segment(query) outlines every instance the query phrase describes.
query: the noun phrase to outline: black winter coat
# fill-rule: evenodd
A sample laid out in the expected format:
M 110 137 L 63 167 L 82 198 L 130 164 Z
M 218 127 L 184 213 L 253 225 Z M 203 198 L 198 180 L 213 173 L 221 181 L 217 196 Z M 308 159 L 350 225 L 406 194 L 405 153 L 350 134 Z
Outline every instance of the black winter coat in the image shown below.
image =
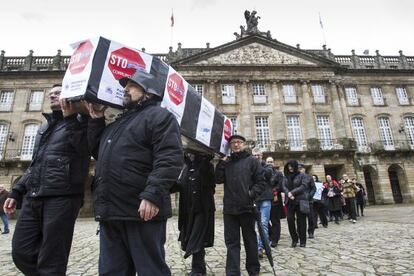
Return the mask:
M 262 161 L 261 164 L 263 168 L 264 172 L 265 184 L 265 189 L 262 194 L 258 197 L 257 201 L 270 201 L 273 199 L 272 186 L 272 182 L 273 168 L 270 164 L 266 164 L 266 163 Z
M 172 215 L 171 207 L 170 190 L 177 180 L 183 165 L 183 156 L 179 126 L 177 121 L 169 111 L 160 107 L 155 101 L 149 100 L 126 112 L 119 118 L 105 128 L 105 118 L 90 119 L 88 133 L 88 140 L 90 149 L 96 161 L 96 172 L 93 189 L 93 197 L 95 216 L 95 220 L 134 220 L 141 221 L 138 212 L 141 200 L 145 199 L 153 203 L 159 208 L 159 213 L 152 220 L 164 220 Z
M 294 200 L 289 199 L 289 203 L 292 204 L 298 205 L 300 200 L 309 200 L 309 192 L 311 189 L 311 181 L 309 176 L 303 173 L 298 173 L 298 165 L 296 161 L 292 160 L 293 161 L 288 161 L 284 168 L 285 175 L 287 180 L 286 183 L 286 193 L 290 192 L 294 196 Z M 295 171 L 291 174 L 288 170 L 288 165 L 291 164 Z
M 186 252 L 185 257 L 197 252 L 206 247 L 212 247 L 214 242 L 214 213 L 215 209 L 214 198 L 215 189 L 214 168 L 210 162 L 210 158 L 205 156 L 196 155 L 195 160 L 191 161 L 186 157 L 186 163 L 181 173 L 178 183 L 180 193 L 179 202 L 178 228 L 180 232 L 179 239 L 181 242 L 181 248 Z
M 43 114 L 48 122 L 40 127 L 36 136 L 32 162 L 24 174 L 14 186 L 12 191 L 9 197 L 14 198 L 21 203 L 22 196 L 27 193 L 27 197 L 35 198 L 53 196 L 84 195 L 84 185 L 88 172 L 90 160 L 87 139 L 87 118 L 75 114 L 64 118 L 61 111 L 55 111 L 50 114 Z
M 250 155 L 249 153 L 244 151 L 237 153 L 232 153 L 229 161 L 225 161 L 221 160 L 216 167 L 216 183 L 220 184 L 224 183 L 223 212 L 225 214 L 234 214 L 251 213 L 252 211 L 253 201 L 257 199 L 265 189 L 265 181 L 263 168 L 259 160 Z

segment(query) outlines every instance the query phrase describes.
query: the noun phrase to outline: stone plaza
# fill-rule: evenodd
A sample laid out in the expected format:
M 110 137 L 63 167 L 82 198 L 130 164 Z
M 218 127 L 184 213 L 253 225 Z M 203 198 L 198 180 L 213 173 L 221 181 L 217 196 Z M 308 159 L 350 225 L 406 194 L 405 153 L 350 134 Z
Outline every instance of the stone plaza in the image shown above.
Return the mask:
M 360 218 L 356 224 L 343 220 L 340 225 L 330 224 L 328 228 L 320 228 L 315 231 L 315 239 L 307 241 L 307 248 L 290 248 L 290 240 L 286 220 L 282 221 L 282 231 L 280 244 L 272 252 L 276 265 L 276 275 L 414 275 L 414 205 L 399 205 L 373 206 L 366 209 L 364 217 Z M 96 234 L 98 224 L 92 219 L 80 218 L 76 224 L 75 231 L 67 275 L 75 276 L 86 275 L 98 275 L 99 238 Z M 168 220 L 168 233 L 166 247 L 167 262 L 171 269 L 173 275 L 185 275 L 191 270 L 191 258 L 185 260 L 178 242 L 177 217 Z M 206 260 L 208 268 L 208 275 L 225 275 L 225 268 L 226 252 L 223 235 L 223 225 L 221 216 L 218 212 L 216 216 L 215 247 L 207 249 Z M 0 240 L 0 276 L 22 275 L 14 266 L 11 256 L 11 243 L 12 235 L 1 235 Z M 271 269 L 267 260 L 262 258 L 261 275 L 271 275 Z M 242 275 L 247 275 L 244 268 L 244 250 L 242 246 Z M 12 233 L 16 221 L 12 219 L 11 224 Z

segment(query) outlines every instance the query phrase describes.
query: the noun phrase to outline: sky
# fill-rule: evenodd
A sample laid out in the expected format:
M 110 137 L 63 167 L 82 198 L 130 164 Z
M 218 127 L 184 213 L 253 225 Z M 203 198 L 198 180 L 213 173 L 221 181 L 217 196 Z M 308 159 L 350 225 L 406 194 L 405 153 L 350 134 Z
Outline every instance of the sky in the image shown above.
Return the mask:
M 52 56 L 61 48 L 63 55 L 72 55 L 70 44 L 88 38 L 102 36 L 137 49 L 146 48 L 147 53 L 167 53 L 170 45 L 175 50 L 179 41 L 184 48 L 204 48 L 209 41 L 211 47 L 219 46 L 235 39 L 233 33 L 241 31 L 239 25 L 245 25 L 244 11 L 255 9 L 260 17 L 258 27 L 260 31 L 270 30 L 274 39 L 293 46 L 300 44 L 301 49 L 321 49 L 324 42 L 324 32 L 327 46 L 335 55 L 350 55 L 353 48 L 360 56 L 366 48 L 374 56 L 377 49 L 383 55 L 398 55 L 398 50 L 403 50 L 404 54 L 414 56 L 414 0 L 244 0 L 117 0 L 113 1 L 103 0 L 3 0 L 1 4 L 0 25 L 0 50 L 6 50 L 6 56 L 26 56 L 32 49 L 35 56 L 45 55 Z M 170 26 L 172 12 L 174 16 L 174 27 Z M 323 29 L 320 24 L 319 15 L 320 13 Z

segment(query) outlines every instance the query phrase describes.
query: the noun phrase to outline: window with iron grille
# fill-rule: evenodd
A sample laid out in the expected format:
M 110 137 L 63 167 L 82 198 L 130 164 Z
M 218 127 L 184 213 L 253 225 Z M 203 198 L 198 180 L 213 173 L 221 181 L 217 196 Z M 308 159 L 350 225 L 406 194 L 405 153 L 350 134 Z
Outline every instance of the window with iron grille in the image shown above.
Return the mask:
M 384 105 L 384 99 L 382 93 L 381 88 L 377 87 L 372 87 L 371 90 L 371 94 L 373 101 L 374 105 Z
M 256 133 L 257 140 L 258 146 L 262 148 L 270 144 L 270 131 L 269 126 L 268 117 L 264 117 L 260 116 L 262 117 L 255 117 Z
M 203 85 L 201 84 L 194 84 L 192 85 L 196 92 L 201 96 L 203 95 Z
M 355 87 L 346 87 L 345 90 L 347 100 L 348 104 L 348 105 L 355 106 L 359 104 L 357 95 L 357 91 Z
M 380 134 L 380 138 L 383 145 L 385 149 L 393 149 L 394 147 L 394 142 L 392 132 L 390 125 L 390 122 L 388 117 L 379 117 L 378 119 L 378 123 Z
M 229 116 L 227 117 L 231 120 L 233 128 L 232 131 L 232 135 L 237 134 L 237 117 L 235 116 Z
M 40 111 L 42 107 L 44 95 L 44 92 L 42 91 L 32 91 L 30 95 L 29 106 L 29 111 Z
M 8 133 L 9 129 L 9 125 L 7 124 L 1 123 L 0 126 L 0 158 L 1 160 L 4 156 L 5 149 L 7 141 Z
M 235 85 L 225 84 L 221 86 L 222 94 L 222 103 L 225 104 L 235 104 L 236 102 L 235 97 L 236 99 L 235 90 Z
M 0 94 L 0 111 L 11 111 L 14 95 L 14 91 L 1 91 Z
M 287 130 L 288 142 L 291 150 L 302 150 L 303 148 L 302 137 L 300 123 L 299 116 L 293 115 L 291 116 L 287 116 L 286 118 L 287 126 Z
M 284 102 L 287 103 L 296 103 L 297 101 L 296 91 L 295 90 L 294 85 L 288 84 L 284 85 L 283 84 L 283 88 Z
M 367 140 L 364 125 L 363 119 L 359 117 L 355 117 L 351 119 L 352 131 L 353 129 L 353 135 L 356 141 L 358 148 L 365 147 L 367 146 Z
M 317 115 L 316 120 L 317 118 L 317 123 L 318 133 L 322 148 L 325 149 L 330 148 L 333 146 L 332 133 L 331 135 L 329 116 L 323 115 Z
M 409 144 L 412 149 L 414 149 L 414 117 L 412 116 L 408 116 L 404 118 L 404 124 L 405 130 Z
M 24 134 L 22 144 L 21 155 L 21 159 L 24 160 L 31 160 L 32 158 L 35 140 L 35 139 L 39 126 L 38 124 L 29 124 L 25 126 Z
M 313 84 L 315 85 L 311 85 L 311 88 L 315 104 L 316 103 L 325 103 L 325 95 L 324 90 L 322 86 L 323 85 L 317 85 Z
M 265 85 L 263 84 L 255 83 L 254 82 L 252 86 L 253 88 L 253 95 L 256 96 L 265 96 L 266 94 L 265 89 Z
M 409 105 L 409 99 L 405 88 L 403 87 L 398 87 L 394 90 L 396 90 L 396 94 L 400 105 Z

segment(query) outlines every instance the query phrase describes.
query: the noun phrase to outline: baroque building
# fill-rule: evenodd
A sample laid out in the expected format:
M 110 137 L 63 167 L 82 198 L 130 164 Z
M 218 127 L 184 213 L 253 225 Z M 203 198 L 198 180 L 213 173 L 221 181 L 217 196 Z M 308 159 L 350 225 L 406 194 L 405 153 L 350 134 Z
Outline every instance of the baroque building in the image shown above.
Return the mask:
M 208 42 L 205 48 L 185 48 L 179 43 L 176 51 L 171 50 L 165 54 L 155 54 L 171 65 L 201 94 L 232 120 L 235 132 L 244 135 L 249 141 L 249 146 L 262 148 L 265 156 L 272 156 L 281 170 L 288 159 L 295 159 L 305 164 L 309 173 L 318 175 L 322 180 L 327 173 L 338 179 L 344 173 L 357 178 L 367 189 L 369 204 L 414 202 L 414 56 L 405 56 L 401 50 L 397 56 L 367 55 L 336 55 L 326 48 L 311 50 L 288 45 L 271 38 L 270 32 L 264 33 L 258 31 L 242 32 L 235 40 L 211 49 Z M 46 94 L 53 84 L 61 82 L 70 57 L 61 55 L 60 51 L 54 56 L 34 56 L 32 50 L 27 57 L 8 57 L 3 50 L 0 57 L 0 183 L 10 188 L 30 163 L 36 132 L 43 119 L 41 113 L 50 111 Z M 87 200 L 83 209 L 84 214 L 90 214 L 90 178 L 85 191 Z M 222 196 L 222 188 L 218 187 L 217 197 Z

